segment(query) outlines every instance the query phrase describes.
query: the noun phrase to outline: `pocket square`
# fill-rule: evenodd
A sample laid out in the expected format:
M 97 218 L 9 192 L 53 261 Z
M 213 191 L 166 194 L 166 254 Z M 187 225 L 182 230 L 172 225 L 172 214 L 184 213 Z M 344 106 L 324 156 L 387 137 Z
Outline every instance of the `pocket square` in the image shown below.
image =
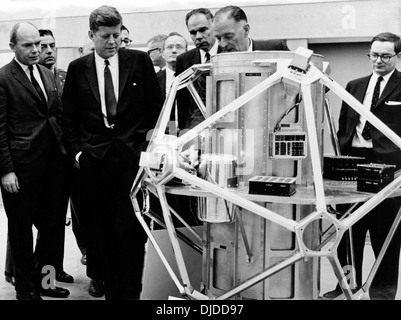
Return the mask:
M 389 101 L 385 102 L 385 104 L 390 106 L 401 105 L 401 101 Z

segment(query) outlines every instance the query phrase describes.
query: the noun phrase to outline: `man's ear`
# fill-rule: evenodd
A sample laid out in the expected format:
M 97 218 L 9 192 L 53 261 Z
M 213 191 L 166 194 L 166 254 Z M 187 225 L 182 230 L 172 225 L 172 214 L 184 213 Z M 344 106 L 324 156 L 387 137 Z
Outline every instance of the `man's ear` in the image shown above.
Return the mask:
M 250 25 L 247 23 L 245 23 L 243 27 L 245 32 L 245 34 L 247 37 L 250 31 Z
M 11 42 L 9 44 L 10 49 L 14 52 L 16 51 L 15 46 L 15 44 Z
M 94 34 L 92 30 L 91 30 L 89 30 L 88 32 L 88 36 L 93 42 Z

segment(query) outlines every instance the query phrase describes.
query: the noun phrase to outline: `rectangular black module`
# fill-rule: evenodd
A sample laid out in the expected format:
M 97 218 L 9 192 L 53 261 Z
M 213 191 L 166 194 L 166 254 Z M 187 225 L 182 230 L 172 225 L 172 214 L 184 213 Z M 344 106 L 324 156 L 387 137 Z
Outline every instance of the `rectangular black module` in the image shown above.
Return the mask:
M 365 158 L 361 157 L 328 155 L 325 155 L 324 158 L 323 169 L 324 167 L 323 177 L 327 179 L 341 181 L 355 181 L 357 176 L 357 165 L 362 164 L 366 162 Z
M 296 192 L 295 185 L 296 178 L 281 177 L 265 176 L 255 176 L 249 180 L 249 193 L 252 194 L 273 195 L 282 196 L 292 196 Z
M 392 179 L 386 179 L 374 180 L 362 179 L 358 178 L 357 181 L 357 191 L 367 192 L 376 193 L 380 191 L 385 187 L 391 182 L 394 180 Z
M 358 171 L 357 175 L 358 179 L 373 180 L 378 180 L 376 181 L 392 179 L 393 181 L 396 166 L 395 165 L 391 165 L 374 163 L 368 163 L 370 164 L 366 164 L 358 165 Z

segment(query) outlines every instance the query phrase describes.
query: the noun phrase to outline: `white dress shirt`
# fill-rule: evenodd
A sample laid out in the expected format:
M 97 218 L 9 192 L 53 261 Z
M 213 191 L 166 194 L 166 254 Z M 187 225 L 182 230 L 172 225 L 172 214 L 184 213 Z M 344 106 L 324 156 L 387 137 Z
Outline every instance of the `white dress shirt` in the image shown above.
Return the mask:
M 105 87 L 104 89 L 105 83 L 104 76 L 105 60 L 98 55 L 95 50 L 95 61 L 98 84 L 101 102 L 101 108 L 104 120 L 106 127 L 111 128 L 107 120 L 107 113 L 105 99 Z M 112 77 L 113 85 L 117 104 L 118 102 L 118 95 L 119 83 L 118 79 L 119 75 L 119 71 L 118 54 L 115 55 L 107 59 L 109 62 L 109 67 Z
M 208 51 L 211 57 L 217 54 L 218 47 L 218 43 L 216 40 L 212 48 Z M 206 51 L 200 49 L 201 61 L 202 64 L 206 63 Z
M 40 74 L 36 64 L 34 65 L 33 66 L 33 74 L 36 80 L 41 88 L 46 99 L 47 102 L 48 98 L 44 85 L 40 76 Z M 15 58 L 15 61 L 20 65 L 22 69 L 28 77 L 28 78 L 31 82 L 31 77 L 29 67 L 28 65 L 23 64 L 20 62 Z
M 366 118 L 361 115 L 358 124 L 356 128 L 356 132 L 353 138 L 352 146 L 358 148 L 373 148 L 372 140 L 365 140 L 362 136 L 362 132 L 366 122 Z M 363 106 L 369 110 L 370 110 L 372 98 L 373 98 L 373 92 L 379 75 L 373 73 L 370 79 L 366 93 L 363 102 Z M 394 70 L 383 77 L 380 86 L 380 91 L 379 98 L 382 93 L 388 81 L 392 74 L 393 74 Z
M 166 72 L 166 86 L 165 90 L 166 96 L 166 98 L 169 92 L 173 82 L 175 78 L 175 71 L 167 67 L 165 68 Z

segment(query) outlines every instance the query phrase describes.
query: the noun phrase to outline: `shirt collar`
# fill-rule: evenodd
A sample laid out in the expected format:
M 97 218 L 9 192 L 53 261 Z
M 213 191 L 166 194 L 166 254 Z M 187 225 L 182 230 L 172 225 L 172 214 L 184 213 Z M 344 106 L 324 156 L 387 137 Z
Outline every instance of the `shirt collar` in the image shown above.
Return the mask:
M 383 81 L 386 85 L 388 82 L 388 81 L 394 72 L 395 70 L 394 68 L 392 71 L 384 76 L 381 77 L 383 77 Z M 380 75 L 379 75 L 374 72 L 373 73 L 371 79 L 375 84 L 376 82 Z
M 166 72 L 166 76 L 167 78 L 174 77 L 175 73 L 176 72 L 171 69 L 167 67 L 165 68 Z
M 250 37 L 249 39 L 249 46 L 247 52 L 253 52 L 253 41 Z
M 26 73 L 29 67 L 29 66 L 22 63 L 17 60 L 17 58 L 14 58 L 15 61 L 21 66 L 22 70 Z M 33 65 L 34 71 L 37 67 L 36 64 Z
M 118 64 L 118 54 L 116 54 L 113 56 L 106 59 L 110 62 L 110 67 L 116 67 Z M 103 58 L 95 51 L 95 58 L 96 64 L 98 64 L 100 66 L 104 66 L 104 61 L 107 60 Z
M 215 42 L 211 49 L 208 51 L 211 57 L 217 54 L 218 48 L 218 43 L 216 40 Z M 201 60 L 201 61 L 205 61 L 205 59 L 206 51 L 205 51 L 201 49 L 200 48 Z

